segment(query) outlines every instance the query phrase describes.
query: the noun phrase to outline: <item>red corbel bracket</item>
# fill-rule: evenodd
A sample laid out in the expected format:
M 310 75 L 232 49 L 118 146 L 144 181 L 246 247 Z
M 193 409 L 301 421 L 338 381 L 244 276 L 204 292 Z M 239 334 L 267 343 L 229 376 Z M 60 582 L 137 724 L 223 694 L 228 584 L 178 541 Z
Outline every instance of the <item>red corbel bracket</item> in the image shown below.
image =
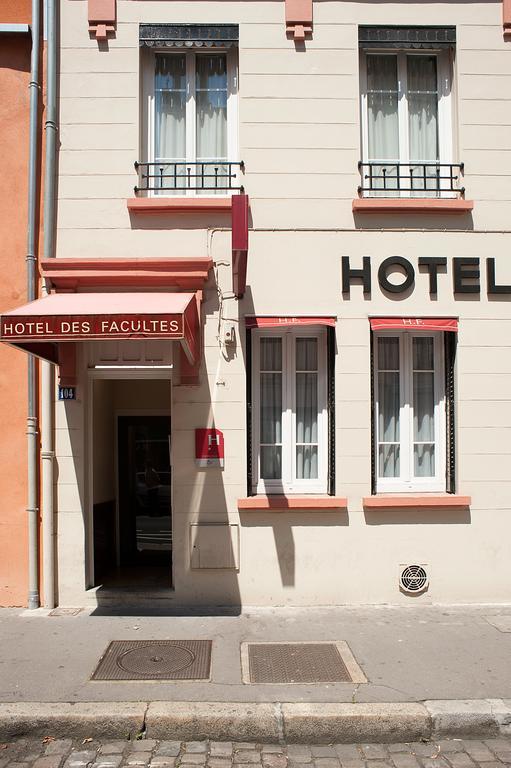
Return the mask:
M 248 195 L 242 194 L 232 196 L 232 278 L 233 292 L 237 298 L 241 298 L 244 294 L 246 287 L 246 278 L 248 251 L 249 200 Z
M 198 386 L 200 383 L 199 373 L 202 359 L 203 343 L 203 327 L 201 317 L 201 309 L 203 294 L 202 290 L 198 290 L 195 293 L 197 312 L 194 314 L 193 333 L 195 343 L 193 361 L 189 360 L 182 345 L 180 348 L 180 359 L 179 363 L 180 367 L 180 386 Z
M 103 41 L 107 39 L 109 33 L 115 32 L 116 14 L 116 0 L 88 0 L 88 10 L 89 32 L 94 34 L 98 41 Z
M 511 0 L 503 0 L 503 25 L 504 35 L 507 39 L 511 39 Z
M 313 0 L 285 0 L 286 32 L 287 36 L 292 38 L 296 41 L 304 41 L 308 35 L 312 35 L 313 11 Z
M 59 343 L 58 349 L 59 379 L 59 384 L 62 386 L 76 386 L 77 381 L 76 362 L 76 343 L 70 342 Z

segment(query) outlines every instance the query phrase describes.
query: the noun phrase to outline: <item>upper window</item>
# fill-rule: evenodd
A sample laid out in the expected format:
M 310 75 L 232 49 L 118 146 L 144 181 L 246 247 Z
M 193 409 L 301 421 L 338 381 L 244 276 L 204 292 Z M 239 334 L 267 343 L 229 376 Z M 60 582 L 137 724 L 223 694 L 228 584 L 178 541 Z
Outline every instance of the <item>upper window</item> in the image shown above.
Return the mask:
M 446 426 L 444 352 L 444 333 L 388 332 L 374 334 L 374 413 L 376 485 L 377 492 L 422 491 L 446 491 Z
M 169 51 L 168 47 L 158 50 L 157 40 L 155 45 L 144 54 L 144 80 L 145 102 L 144 138 L 146 162 L 138 164 L 141 177 L 140 189 L 159 195 L 219 195 L 240 187 L 240 164 L 238 160 L 237 131 L 237 48 L 183 46 Z
M 377 47 L 378 43 L 372 43 L 370 48 L 365 48 L 361 42 L 361 103 L 363 152 L 361 189 L 365 195 L 415 197 L 455 196 L 459 186 L 460 166 L 453 164 L 453 147 L 451 105 L 452 78 L 451 69 L 451 48 L 431 50 L 432 44 L 407 50 L 402 48 L 406 43 L 399 43 L 399 50 L 391 50 L 392 43 Z
M 327 451 L 328 429 L 327 407 L 326 330 L 296 329 L 284 330 L 253 330 L 253 369 L 252 386 L 253 418 L 252 425 L 253 441 L 252 452 L 254 464 L 253 493 L 327 493 L 328 460 Z

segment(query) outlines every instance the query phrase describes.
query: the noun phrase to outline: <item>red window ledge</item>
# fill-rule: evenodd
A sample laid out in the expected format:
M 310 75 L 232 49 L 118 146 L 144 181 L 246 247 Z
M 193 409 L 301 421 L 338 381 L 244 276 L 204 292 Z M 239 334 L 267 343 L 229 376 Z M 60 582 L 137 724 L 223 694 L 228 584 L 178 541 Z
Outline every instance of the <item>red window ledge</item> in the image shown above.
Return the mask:
M 454 198 L 444 199 L 415 198 L 407 199 L 358 198 L 353 200 L 352 207 L 354 213 L 435 213 L 458 214 L 466 214 L 473 210 L 474 206 L 474 201 Z
M 137 214 L 146 213 L 181 213 L 188 212 L 192 213 L 203 212 L 230 212 L 232 207 L 232 201 L 230 197 L 208 198 L 175 197 L 169 198 L 128 198 L 127 205 L 129 211 Z
M 334 496 L 311 496 L 257 495 L 238 499 L 238 509 L 246 511 L 255 510 L 271 510 L 275 511 L 298 510 L 304 510 L 347 509 L 347 498 Z
M 471 506 L 471 497 L 454 494 L 442 494 L 438 495 L 426 494 L 414 494 L 398 495 L 382 494 L 363 498 L 363 505 L 364 509 L 428 508 L 466 508 Z

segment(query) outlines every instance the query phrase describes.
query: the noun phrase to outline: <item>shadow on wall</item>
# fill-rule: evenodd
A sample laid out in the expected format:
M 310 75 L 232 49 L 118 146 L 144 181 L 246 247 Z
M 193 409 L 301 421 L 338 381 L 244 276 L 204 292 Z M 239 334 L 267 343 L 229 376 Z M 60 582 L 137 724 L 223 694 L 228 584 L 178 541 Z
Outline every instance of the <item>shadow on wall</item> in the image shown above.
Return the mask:
M 474 225 L 472 214 L 413 214 L 409 213 L 405 215 L 388 213 L 381 214 L 373 213 L 366 213 L 360 214 L 354 213 L 353 216 L 355 228 L 362 230 L 386 230 L 390 229 L 428 231 L 473 231 Z
M 269 511 L 240 511 L 240 520 L 242 528 L 271 527 L 273 532 L 276 553 L 279 567 L 282 586 L 287 587 L 295 587 L 296 579 L 296 562 L 295 543 L 293 529 L 300 527 L 336 527 L 349 525 L 348 510 L 337 510 L 329 512 L 323 512 L 313 511 L 314 518 L 311 522 L 310 512 L 297 510 L 286 512 L 270 512 Z
M 391 524 L 400 525 L 436 525 L 471 524 L 471 510 L 467 508 L 447 509 L 416 508 L 376 510 L 364 510 L 364 515 L 366 524 L 371 525 L 387 525 Z

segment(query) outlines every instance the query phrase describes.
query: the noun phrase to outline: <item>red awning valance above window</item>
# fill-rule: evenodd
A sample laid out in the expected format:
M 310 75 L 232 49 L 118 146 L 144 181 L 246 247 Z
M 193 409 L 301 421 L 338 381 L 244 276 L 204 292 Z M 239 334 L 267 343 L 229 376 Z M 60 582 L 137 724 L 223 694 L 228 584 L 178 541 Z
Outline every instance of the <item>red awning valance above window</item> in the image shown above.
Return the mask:
M 307 326 L 315 326 L 319 325 L 335 327 L 336 322 L 336 318 L 332 317 L 310 317 L 284 316 L 278 317 L 256 316 L 247 316 L 245 320 L 247 328 L 269 328 L 284 327 Z
M 412 330 L 441 331 L 458 332 L 458 318 L 427 318 L 405 317 L 379 317 L 377 318 L 370 318 L 370 326 L 372 331 L 393 330 Z

